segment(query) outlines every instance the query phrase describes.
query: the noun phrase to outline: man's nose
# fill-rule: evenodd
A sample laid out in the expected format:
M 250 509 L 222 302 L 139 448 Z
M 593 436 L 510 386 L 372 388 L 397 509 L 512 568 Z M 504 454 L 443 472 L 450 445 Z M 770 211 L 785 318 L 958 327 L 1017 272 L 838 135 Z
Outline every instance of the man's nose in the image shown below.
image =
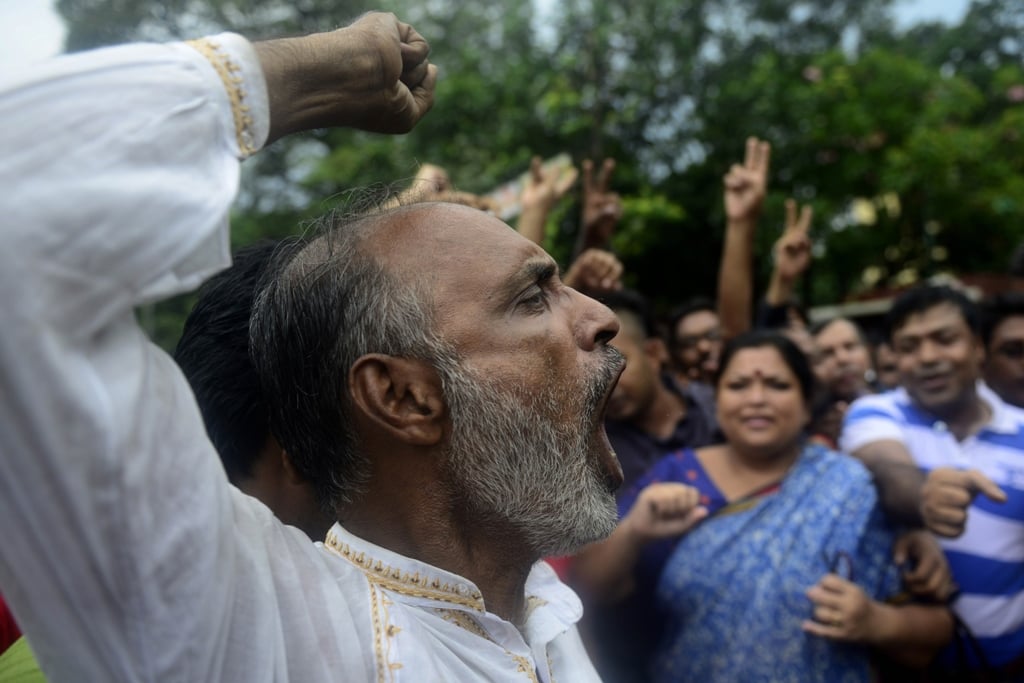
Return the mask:
M 918 348 L 917 353 L 918 360 L 922 363 L 929 364 L 936 362 L 939 358 L 939 352 L 938 345 L 929 340 L 923 340 Z
M 575 333 L 579 347 L 587 351 L 595 350 L 599 346 L 609 343 L 618 332 L 620 326 L 616 315 L 605 305 L 572 289 L 572 294 L 577 312 L 575 323 Z

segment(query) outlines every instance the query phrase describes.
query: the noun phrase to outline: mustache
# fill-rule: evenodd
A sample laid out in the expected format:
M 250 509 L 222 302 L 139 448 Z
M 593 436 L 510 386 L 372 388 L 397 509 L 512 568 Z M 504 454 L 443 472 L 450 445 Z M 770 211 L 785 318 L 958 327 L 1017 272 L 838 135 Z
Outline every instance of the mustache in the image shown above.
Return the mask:
M 597 367 L 592 376 L 588 378 L 585 384 L 585 404 L 588 409 L 588 417 L 592 417 L 601 406 L 605 398 L 609 394 L 625 365 L 625 356 L 615 347 L 605 345 L 600 352 L 601 356 Z

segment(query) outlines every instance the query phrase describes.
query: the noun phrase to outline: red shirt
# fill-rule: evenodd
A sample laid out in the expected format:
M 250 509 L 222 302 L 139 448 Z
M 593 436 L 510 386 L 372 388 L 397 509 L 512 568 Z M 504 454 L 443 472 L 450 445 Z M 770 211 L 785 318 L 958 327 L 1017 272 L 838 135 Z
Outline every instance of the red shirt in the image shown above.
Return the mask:
M 0 653 L 4 652 L 22 635 L 9 609 L 0 595 Z

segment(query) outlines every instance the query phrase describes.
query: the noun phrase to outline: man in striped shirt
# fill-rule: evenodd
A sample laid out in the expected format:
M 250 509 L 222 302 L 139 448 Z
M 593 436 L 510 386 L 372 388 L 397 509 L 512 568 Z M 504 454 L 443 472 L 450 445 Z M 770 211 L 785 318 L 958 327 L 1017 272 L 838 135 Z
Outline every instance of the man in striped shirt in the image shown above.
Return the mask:
M 1024 411 L 1007 404 L 979 381 L 984 354 L 977 306 L 963 294 L 950 288 L 929 286 L 911 290 L 895 300 L 887 320 L 903 388 L 857 400 L 846 414 L 841 439 L 842 449 L 862 459 L 873 472 L 884 504 L 893 517 L 912 525 L 923 524 L 940 537 L 960 592 L 952 607 L 977 639 L 989 665 L 1003 672 L 1006 680 L 1016 680 L 1024 654 Z M 984 667 L 984 661 L 970 652 L 967 667 Z M 953 651 L 945 665 L 957 666 Z

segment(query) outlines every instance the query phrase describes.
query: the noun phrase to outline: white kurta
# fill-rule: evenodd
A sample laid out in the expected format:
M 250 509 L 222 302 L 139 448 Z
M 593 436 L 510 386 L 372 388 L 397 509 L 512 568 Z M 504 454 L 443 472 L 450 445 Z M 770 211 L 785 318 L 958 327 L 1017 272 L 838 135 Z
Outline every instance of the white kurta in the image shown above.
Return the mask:
M 578 599 L 543 563 L 534 568 L 526 586 L 531 613 L 522 632 L 485 610 L 477 589 L 465 579 L 366 543 L 335 526 L 326 544 L 311 544 L 302 533 L 277 521 L 265 506 L 230 487 L 205 431 L 188 385 L 170 358 L 150 344 L 133 319 L 134 305 L 191 288 L 228 262 L 227 215 L 238 184 L 239 160 L 264 144 L 268 127 L 266 89 L 253 48 L 238 36 L 220 35 L 193 45 L 133 45 L 62 58 L 0 85 L 0 587 L 52 681 L 296 681 L 583 681 L 597 679 L 574 628 L 582 610 Z

